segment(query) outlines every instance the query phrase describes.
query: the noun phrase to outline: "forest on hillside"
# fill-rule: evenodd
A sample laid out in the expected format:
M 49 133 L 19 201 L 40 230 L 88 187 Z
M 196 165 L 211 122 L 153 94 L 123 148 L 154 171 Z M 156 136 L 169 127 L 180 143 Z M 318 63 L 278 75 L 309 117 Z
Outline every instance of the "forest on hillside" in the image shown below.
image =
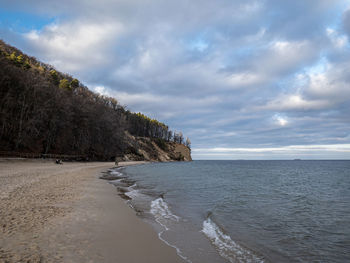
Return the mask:
M 6 44 L 0 40 L 0 151 L 52 154 L 63 154 L 87 156 L 91 159 L 102 160 L 111 160 L 124 154 L 128 146 L 126 137 L 126 133 L 139 137 L 148 137 L 160 142 L 171 141 L 184 144 L 190 148 L 190 140 L 184 138 L 181 132 L 177 133 L 170 130 L 168 126 L 141 113 L 134 113 L 119 104 L 115 98 L 100 95 L 91 91 L 78 80 L 67 74 L 60 73 L 54 67 L 39 61 L 35 58 L 26 55 L 19 50 Z

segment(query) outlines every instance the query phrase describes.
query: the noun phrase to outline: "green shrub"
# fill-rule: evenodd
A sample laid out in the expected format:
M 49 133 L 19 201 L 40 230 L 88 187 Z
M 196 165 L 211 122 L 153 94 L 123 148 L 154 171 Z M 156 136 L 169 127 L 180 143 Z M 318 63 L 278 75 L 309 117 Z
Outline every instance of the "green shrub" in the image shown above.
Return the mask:
M 71 90 L 71 87 L 69 81 L 66 79 L 62 79 L 61 81 L 60 79 L 59 88 L 66 90 Z
M 78 88 L 79 86 L 79 81 L 77 79 L 73 79 L 70 84 L 70 86 L 74 89 Z
M 57 74 L 56 70 L 50 70 L 50 73 L 49 71 L 52 80 L 55 85 L 57 85 L 61 82 L 59 82 L 58 73 Z

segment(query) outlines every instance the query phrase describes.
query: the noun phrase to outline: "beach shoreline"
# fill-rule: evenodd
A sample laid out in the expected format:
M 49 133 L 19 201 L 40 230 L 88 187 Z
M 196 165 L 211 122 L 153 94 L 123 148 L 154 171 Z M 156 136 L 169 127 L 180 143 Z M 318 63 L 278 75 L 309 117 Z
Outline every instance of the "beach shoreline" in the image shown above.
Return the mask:
M 114 186 L 99 179 L 101 173 L 115 167 L 114 163 L 92 162 L 85 163 L 71 162 L 58 165 L 51 160 L 0 159 L 0 217 L 1 221 L 0 254 L 0 262 L 17 262 L 21 261 L 42 262 L 183 262 L 174 248 L 168 246 L 161 241 L 151 226 L 141 220 L 119 195 Z M 146 162 L 120 162 L 119 166 L 142 164 Z

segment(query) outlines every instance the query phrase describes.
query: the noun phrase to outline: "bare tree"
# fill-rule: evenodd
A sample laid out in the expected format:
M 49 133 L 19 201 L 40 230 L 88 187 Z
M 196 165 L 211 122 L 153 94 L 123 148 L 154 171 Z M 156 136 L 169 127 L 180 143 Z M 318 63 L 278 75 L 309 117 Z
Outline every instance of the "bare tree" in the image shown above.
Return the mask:
M 178 144 L 179 142 L 179 144 L 183 144 L 184 140 L 184 137 L 182 133 L 183 132 L 179 132 L 178 136 L 179 138 Z
M 185 142 L 185 146 L 187 146 L 190 150 L 191 148 L 191 142 L 189 138 L 187 137 Z

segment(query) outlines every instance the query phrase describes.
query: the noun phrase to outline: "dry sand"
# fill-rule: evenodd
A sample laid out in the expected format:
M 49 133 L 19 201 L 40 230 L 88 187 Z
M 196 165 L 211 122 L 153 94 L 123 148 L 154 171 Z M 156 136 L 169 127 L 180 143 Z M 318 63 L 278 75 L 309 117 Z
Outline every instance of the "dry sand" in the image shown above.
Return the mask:
M 176 255 L 176 251 L 159 240 L 157 235 L 150 226 L 137 217 L 119 196 L 114 186 L 98 178 L 101 172 L 114 166 L 114 163 L 66 163 L 57 166 L 53 161 L 0 159 L 0 262 L 111 262 L 115 263 L 158 262 L 184 262 Z M 118 164 L 123 165 L 136 164 L 131 162 Z

